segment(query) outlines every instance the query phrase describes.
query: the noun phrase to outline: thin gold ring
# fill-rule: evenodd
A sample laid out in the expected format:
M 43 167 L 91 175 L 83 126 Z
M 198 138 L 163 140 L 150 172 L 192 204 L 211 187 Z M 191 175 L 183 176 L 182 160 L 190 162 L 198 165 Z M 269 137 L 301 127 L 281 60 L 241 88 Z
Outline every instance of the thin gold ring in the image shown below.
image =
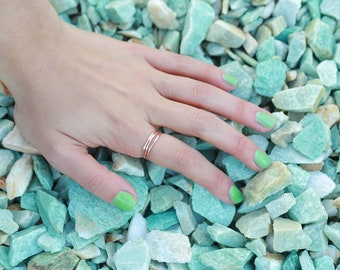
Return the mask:
M 147 139 L 144 145 L 143 146 L 142 151 L 142 155 L 144 159 L 148 159 L 148 156 L 151 150 L 159 138 L 161 136 L 162 132 L 158 130 L 154 130 Z

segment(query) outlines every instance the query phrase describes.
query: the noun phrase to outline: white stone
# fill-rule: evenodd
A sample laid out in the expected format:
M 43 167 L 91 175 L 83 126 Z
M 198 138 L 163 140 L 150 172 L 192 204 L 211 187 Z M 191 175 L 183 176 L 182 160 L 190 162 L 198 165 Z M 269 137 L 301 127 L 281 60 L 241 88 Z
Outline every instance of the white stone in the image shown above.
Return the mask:
M 72 252 L 76 255 L 82 259 L 90 259 L 95 258 L 101 255 L 101 251 L 100 250 L 96 245 L 92 243 L 81 249 L 72 249 Z
M 324 173 L 319 171 L 314 171 L 310 172 L 310 178 L 308 183 L 307 186 L 308 187 L 312 188 L 319 197 L 322 198 L 332 192 L 336 185 L 334 181 Z
M 23 154 L 23 156 L 16 161 L 12 167 L 6 179 L 6 185 L 7 195 L 10 200 L 20 196 L 24 194 L 27 189 L 27 188 L 31 181 L 33 173 L 33 165 L 32 156 L 29 154 Z
M 140 159 L 132 157 L 119 153 L 113 152 L 112 157 L 113 164 L 112 166 L 114 171 L 126 173 L 126 174 L 131 175 L 142 177 L 144 176 L 144 170 Z
M 124 243 L 122 247 L 118 249 L 113 258 L 113 261 L 117 269 L 118 270 L 149 270 L 150 263 L 151 259 L 150 253 L 150 249 L 147 243 L 144 239 L 140 238 L 140 239 L 133 241 L 128 241 Z
M 316 71 L 319 77 L 321 82 L 326 86 L 331 87 L 335 86 L 337 82 L 337 68 L 336 63 L 332 60 L 325 60 L 318 64 L 316 68 Z
M 172 233 L 158 230 L 154 230 L 149 233 L 145 236 L 145 240 L 146 240 L 150 248 L 151 252 L 151 259 L 161 262 L 174 263 L 186 263 L 190 261 L 192 256 L 190 246 L 190 242 L 188 237 L 182 234 Z
M 168 6 L 165 1 L 159 0 L 150 0 L 147 5 L 147 8 L 149 12 L 150 16 L 150 18 L 158 28 L 162 29 L 166 29 L 173 30 L 177 28 L 178 28 L 179 24 L 176 18 L 176 13 L 171 9 Z
M 283 16 L 288 26 L 294 26 L 296 22 L 297 15 L 301 7 L 301 0 L 279 0 L 275 7 L 273 14 L 275 16 Z
M 29 143 L 22 135 L 17 127 L 18 126 L 14 126 L 13 130 L 10 131 L 3 140 L 2 143 L 4 147 L 12 150 L 17 151 L 24 153 L 31 154 L 35 154 L 39 155 L 40 151 Z
M 144 237 L 148 232 L 147 227 L 146 220 L 140 213 L 136 213 L 132 218 L 129 224 L 128 232 L 127 233 L 127 240 L 130 241 L 136 240 L 140 238 L 144 238 Z

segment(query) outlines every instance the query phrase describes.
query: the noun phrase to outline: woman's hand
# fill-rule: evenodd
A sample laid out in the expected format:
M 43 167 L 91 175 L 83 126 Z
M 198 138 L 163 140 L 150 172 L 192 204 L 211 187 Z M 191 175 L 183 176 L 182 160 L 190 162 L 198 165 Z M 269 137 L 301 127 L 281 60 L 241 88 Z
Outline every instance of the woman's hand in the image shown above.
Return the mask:
M 14 96 L 15 102 L 15 120 L 24 137 L 41 151 L 50 164 L 76 181 L 95 195 L 124 209 L 131 210 L 137 198 L 134 188 L 122 178 L 98 163 L 88 152 L 88 148 L 103 146 L 115 151 L 135 157 L 142 157 L 142 149 L 150 134 L 159 127 L 165 127 L 182 134 L 198 137 L 233 155 L 255 171 L 269 166 L 270 160 L 255 144 L 215 115 L 219 115 L 261 131 L 268 131 L 275 122 L 267 111 L 227 93 L 233 88 L 234 79 L 226 75 L 218 68 L 195 60 L 191 58 L 153 49 L 140 45 L 115 40 L 106 36 L 79 30 L 61 21 L 53 10 L 48 10 L 52 19 L 46 22 L 48 31 L 34 28 L 34 36 L 21 53 L 6 57 L 6 65 L 0 68 L 0 79 L 4 81 Z M 148 159 L 153 162 L 176 171 L 205 187 L 218 198 L 227 203 L 239 203 L 242 199 L 242 195 L 225 173 L 206 160 L 202 154 L 175 138 L 167 134 L 162 134 L 149 152 Z

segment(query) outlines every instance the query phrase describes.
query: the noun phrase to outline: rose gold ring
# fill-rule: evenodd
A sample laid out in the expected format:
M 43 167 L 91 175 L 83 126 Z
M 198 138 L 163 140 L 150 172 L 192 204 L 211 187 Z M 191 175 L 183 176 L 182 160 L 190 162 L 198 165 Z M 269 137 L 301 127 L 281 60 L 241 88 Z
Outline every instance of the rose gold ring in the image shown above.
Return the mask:
M 142 151 L 142 155 L 144 159 L 148 159 L 148 156 L 151 150 L 159 138 L 161 136 L 162 132 L 158 130 L 154 130 L 147 139 L 144 145 L 143 146 Z

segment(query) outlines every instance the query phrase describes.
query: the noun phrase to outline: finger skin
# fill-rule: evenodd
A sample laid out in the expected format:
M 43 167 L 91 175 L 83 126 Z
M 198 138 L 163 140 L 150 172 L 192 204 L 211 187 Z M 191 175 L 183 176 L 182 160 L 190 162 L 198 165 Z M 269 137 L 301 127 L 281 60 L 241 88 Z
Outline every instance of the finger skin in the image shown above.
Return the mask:
M 137 195 L 133 187 L 124 179 L 115 173 L 109 170 L 103 165 L 99 164 L 92 156 L 87 153 L 87 150 L 79 146 L 72 146 L 68 145 L 55 149 L 54 153 L 49 153 L 45 155 L 47 160 L 52 166 L 66 174 L 90 192 L 102 199 L 110 203 L 112 203 L 116 195 L 121 191 L 127 192 L 133 195 L 137 202 Z
M 162 134 L 158 141 L 151 150 L 149 154 L 149 160 L 163 166 L 176 171 L 206 188 L 219 199 L 224 202 L 229 204 L 233 204 L 229 196 L 230 187 L 233 186 L 233 182 L 229 178 L 224 172 L 220 170 L 208 161 L 201 153 L 168 134 Z
M 158 80 L 153 82 L 155 87 L 165 98 L 196 107 L 209 111 L 234 121 L 250 127 L 261 132 L 267 132 L 271 128 L 267 128 L 259 124 L 256 120 L 256 114 L 259 112 L 263 112 L 269 114 L 267 111 L 251 103 L 237 97 L 216 87 L 216 86 L 206 83 L 186 78 L 175 76 L 170 80 L 168 74 L 165 78 L 163 73 L 163 80 Z
M 230 91 L 236 86 L 229 85 L 223 78 L 224 72 L 219 68 L 213 65 L 199 61 L 189 56 L 180 55 L 170 52 L 157 50 L 157 51 L 148 48 L 144 53 L 146 59 L 150 65 L 159 70 L 166 73 L 190 78 L 210 84 L 215 86 L 226 91 Z

